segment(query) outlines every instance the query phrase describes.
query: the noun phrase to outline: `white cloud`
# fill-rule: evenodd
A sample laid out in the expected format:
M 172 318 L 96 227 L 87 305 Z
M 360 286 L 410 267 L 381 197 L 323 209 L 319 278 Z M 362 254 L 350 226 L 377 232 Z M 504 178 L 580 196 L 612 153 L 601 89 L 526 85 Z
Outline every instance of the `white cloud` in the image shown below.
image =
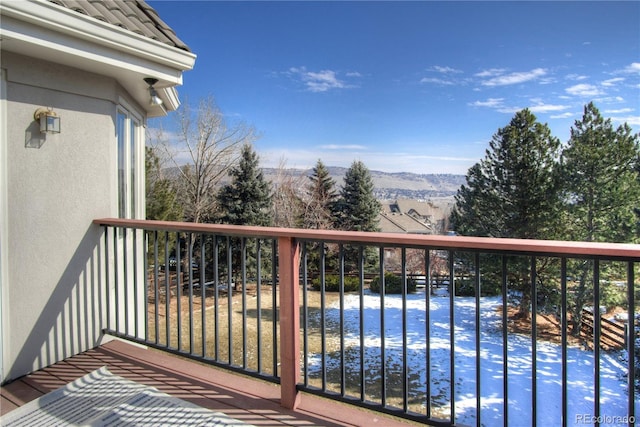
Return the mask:
M 626 67 L 625 67 L 623 71 L 627 73 L 640 73 L 640 62 L 635 62 Z
M 622 82 L 626 79 L 619 77 L 618 78 L 614 78 L 603 81 L 601 84 L 606 87 L 610 87 Z
M 620 109 L 610 109 L 603 111 L 603 113 L 610 114 L 620 114 L 632 112 L 634 110 L 631 108 L 622 108 Z
M 431 71 L 445 74 L 458 73 L 462 73 L 462 71 L 457 69 L 452 68 L 447 66 L 434 66 L 430 68 L 426 71 Z
M 517 84 L 522 83 L 529 81 L 534 80 L 547 74 L 546 70 L 541 68 L 537 68 L 530 71 L 509 73 L 509 74 L 498 75 L 482 82 L 482 85 L 487 86 L 501 86 Z
M 524 107 L 514 106 L 504 106 L 497 109 L 498 112 L 508 114 L 514 114 L 522 110 L 523 108 Z
M 588 79 L 588 76 L 576 74 L 570 74 L 565 77 L 569 80 L 580 81 Z
M 420 80 L 420 84 L 428 84 L 445 85 L 449 86 L 454 85 L 461 83 L 464 84 L 464 80 L 460 80 L 454 79 L 451 75 L 456 74 L 463 73 L 463 71 L 446 66 L 436 66 L 429 67 L 426 72 L 431 72 L 441 74 L 439 75 L 451 76 L 443 78 L 439 77 L 425 77 Z
M 553 115 L 550 116 L 551 119 L 565 119 L 570 118 L 574 116 L 574 114 L 570 112 L 565 112 L 565 113 Z
M 564 105 L 560 105 L 546 104 L 540 103 L 529 107 L 529 110 L 534 113 L 547 113 L 552 112 L 563 111 L 571 107 Z
M 469 104 L 470 106 L 492 108 L 499 112 L 512 114 L 523 109 L 521 107 L 513 106 L 508 106 L 504 104 L 504 98 L 489 98 L 484 101 L 476 101 Z M 538 113 L 547 113 L 567 110 L 570 107 L 566 105 L 546 104 L 540 99 L 537 98 L 530 101 L 534 104 L 528 107 L 531 112 Z
M 578 84 L 565 89 L 565 91 L 571 95 L 578 96 L 583 96 L 588 97 L 595 96 L 603 94 L 603 92 L 595 86 L 590 84 Z
M 339 144 L 326 144 L 328 145 L 323 145 L 319 147 L 320 149 L 329 150 L 363 150 L 367 149 L 367 147 L 362 145 L 352 144 L 347 144 L 343 145 Z
M 495 68 L 486 70 L 483 71 L 475 74 L 476 77 L 480 77 L 483 78 L 497 76 L 504 74 L 504 72 L 507 70 L 498 68 Z
M 448 85 L 452 85 L 456 84 L 453 81 L 436 78 L 427 78 L 425 77 L 420 80 L 421 85 L 422 84 L 431 84 Z
M 504 99 L 502 98 L 489 98 L 485 101 L 476 101 L 472 103 L 468 104 L 476 107 L 481 107 L 496 108 L 502 106 L 503 104 Z
M 548 76 L 550 77 L 545 77 L 540 79 L 539 81 L 541 85 L 547 85 L 556 83 L 556 79 L 554 77 Z
M 626 123 L 631 126 L 640 126 L 640 116 L 629 116 L 625 117 L 612 117 L 610 118 L 613 122 L 623 124 L 621 123 Z
M 317 72 L 313 71 L 309 71 L 304 67 L 292 67 L 289 69 L 287 74 L 298 77 L 304 84 L 309 92 L 325 92 L 334 89 L 350 88 L 354 86 L 339 78 L 337 72 L 332 70 L 322 70 Z M 356 77 L 360 75 L 354 72 L 347 73 L 347 77 Z

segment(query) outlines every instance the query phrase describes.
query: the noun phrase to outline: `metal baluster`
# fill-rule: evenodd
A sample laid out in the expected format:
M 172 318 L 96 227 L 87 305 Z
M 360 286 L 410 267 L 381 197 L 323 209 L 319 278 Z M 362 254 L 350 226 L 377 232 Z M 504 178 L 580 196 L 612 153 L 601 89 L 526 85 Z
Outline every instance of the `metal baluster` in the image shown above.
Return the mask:
M 502 307 L 502 325 L 503 367 L 503 426 L 507 427 L 509 419 L 508 414 L 508 332 L 508 293 L 507 270 L 507 259 L 504 253 L 501 257 L 502 261 L 501 276 L 502 274 L 502 298 L 503 302 Z
M 170 349 L 170 285 L 171 287 L 170 279 L 170 275 L 169 248 L 169 232 L 165 231 L 165 333 L 166 347 Z
M 344 351 L 345 347 L 344 334 L 344 285 L 345 263 L 345 254 L 344 245 L 340 244 L 339 275 L 339 303 L 340 309 L 339 318 L 340 340 L 340 392 L 342 397 L 344 397 L 346 393 L 345 382 L 346 384 L 346 375 L 345 356 Z
M 593 276 L 594 286 L 594 298 L 593 319 L 594 341 L 594 409 L 595 425 L 599 425 L 599 418 L 601 414 L 600 405 L 600 342 L 601 330 L 600 299 L 600 268 L 599 259 L 595 258 L 594 261 L 594 272 Z
M 321 375 L 322 391 L 326 393 L 326 342 L 325 307 L 325 251 L 323 242 L 320 246 L 320 276 L 321 292 L 320 315 L 321 345 Z
M 302 327 L 304 332 L 303 335 L 303 364 L 304 384 L 305 388 L 309 386 L 309 366 L 308 355 L 309 353 L 308 340 L 309 331 L 308 318 L 308 262 L 307 241 L 302 244 L 302 263 L 303 285 L 302 291 L 303 299 L 302 315 L 303 317 Z
M 429 419 L 431 416 L 431 373 L 430 340 L 430 330 L 431 332 L 430 323 L 430 305 L 431 283 L 431 270 L 430 253 L 429 249 L 425 249 L 425 345 L 426 384 L 426 415 Z
M 219 239 L 217 235 L 213 235 L 213 269 L 214 291 L 214 296 L 215 300 L 214 307 L 214 360 L 220 362 L 219 351 L 220 344 L 219 339 L 219 312 L 218 308 L 220 300 L 219 295 L 220 278 L 219 271 L 219 256 L 220 250 Z
M 127 248 L 128 241 L 127 232 L 128 228 L 123 228 L 122 248 L 123 256 L 123 292 L 124 314 L 124 335 L 129 336 L 129 300 L 128 293 L 129 295 L 128 278 L 129 264 L 128 260 L 129 258 Z M 119 328 L 118 333 L 122 332 Z M 120 313 L 119 309 L 117 313 Z
M 199 276 L 201 299 L 201 328 L 202 350 L 202 357 L 207 358 L 207 342 L 206 313 L 207 309 L 206 300 L 206 257 L 205 259 L 206 251 L 206 239 L 204 234 L 200 234 L 200 251 Z
M 381 372 L 381 404 L 383 408 L 386 407 L 386 360 L 385 337 L 385 282 L 385 278 L 384 247 L 379 247 L 380 265 L 380 328 L 381 362 L 380 366 Z
M 188 269 L 188 295 L 189 317 L 189 354 L 194 354 L 194 329 L 193 296 L 193 234 L 189 232 L 188 237 L 188 251 L 187 255 Z
M 261 278 L 262 274 L 261 265 L 262 261 L 261 256 L 261 252 L 262 248 L 261 243 L 261 239 L 257 239 L 256 246 L 256 255 L 257 269 L 256 273 L 257 277 L 256 300 L 257 308 L 256 312 L 257 326 L 257 372 L 262 373 L 262 336 L 261 295 Z
M 177 320 L 177 348 L 180 352 L 182 348 L 182 318 L 181 301 L 183 281 L 182 275 L 181 262 L 181 241 L 179 233 L 176 233 L 176 282 Z
M 481 340 L 481 292 L 480 264 L 480 253 L 476 251 L 474 259 L 475 302 L 475 334 L 476 356 L 476 373 L 476 425 L 479 427 L 482 425 L 481 420 Z
M 408 346 L 407 333 L 408 328 L 407 319 L 407 275 L 406 271 L 407 267 L 406 262 L 406 248 L 402 247 L 401 250 L 401 273 L 402 287 L 401 291 L 402 303 L 402 340 L 403 344 L 402 353 L 402 378 L 403 400 L 403 412 L 408 413 L 408 396 L 409 392 L 408 387 L 408 376 L 409 372 L 407 360 L 408 355 L 407 352 L 407 344 Z
M 115 310 L 114 314 L 115 318 L 115 331 L 117 334 L 120 333 L 119 322 L 119 312 L 120 314 L 119 305 L 119 259 L 118 242 L 117 231 L 114 227 L 113 239 L 114 257 L 114 290 L 115 300 L 114 302 Z
M 242 292 L 241 300 L 242 308 L 242 366 L 245 370 L 247 366 L 247 324 L 246 301 L 247 273 L 246 269 L 247 257 L 247 238 L 243 237 L 241 240 L 241 270 Z
M 136 339 L 140 338 L 139 337 L 139 326 L 138 321 L 139 310 L 138 283 L 138 276 L 139 272 L 138 265 L 138 249 L 137 236 L 139 232 L 137 229 L 133 229 L 133 270 L 134 274 L 133 278 L 134 308 L 134 334 Z M 146 274 L 146 268 L 143 273 Z
M 228 338 L 228 361 L 229 365 L 233 365 L 233 337 L 232 306 L 232 291 L 233 293 L 232 280 L 233 272 L 232 257 L 233 253 L 232 248 L 232 241 L 230 237 L 227 237 L 227 298 L 228 302 L 227 309 Z
M 359 316 L 360 350 L 360 401 L 363 402 L 366 400 L 366 390 L 365 383 L 366 385 L 365 370 L 365 356 L 364 315 L 364 246 L 360 246 L 358 258 L 360 280 L 359 281 Z
M 154 304 L 154 320 L 155 344 L 159 344 L 159 314 L 158 310 L 159 292 L 159 265 L 158 252 L 159 248 L 158 241 L 158 230 L 154 230 L 153 234 L 154 238 Z M 165 280 L 167 275 L 166 266 L 165 267 Z M 148 319 L 148 315 L 144 317 Z
M 568 427 L 568 402 L 567 381 L 568 377 L 567 352 L 568 345 L 567 340 L 568 319 L 567 318 L 567 259 L 564 257 L 561 258 L 561 338 L 561 354 L 562 364 L 561 368 L 562 388 L 562 427 Z
M 110 276 L 109 272 L 111 271 L 109 263 L 110 258 L 109 255 L 109 227 L 105 225 L 104 230 L 104 235 L 105 269 L 105 280 L 106 312 L 106 325 L 108 330 L 111 330 L 111 320 L 110 285 Z
M 158 276 L 159 272 L 158 261 L 158 230 L 153 231 L 153 292 L 154 308 L 153 310 L 155 322 L 154 328 L 155 344 L 158 344 Z M 148 289 L 146 289 L 149 283 L 149 279 L 147 273 L 149 266 L 145 264 L 144 274 L 145 280 L 145 289 L 144 293 L 145 297 L 145 313 L 148 313 L 149 307 L 149 301 L 147 295 L 149 295 Z M 149 315 L 144 315 L 145 325 L 145 341 L 149 341 Z M 145 230 L 146 239 L 147 243 L 146 247 L 149 248 L 149 232 Z M 144 256 L 145 262 L 149 257 L 148 252 Z
M 531 256 L 530 274 L 531 286 L 531 330 L 532 360 L 531 383 L 532 389 L 532 426 L 537 426 L 537 286 L 536 257 Z
M 635 411 L 635 349 L 636 329 L 635 325 L 636 321 L 635 316 L 635 303 L 634 280 L 634 262 L 629 261 L 627 265 L 627 290 L 628 312 L 628 319 L 626 341 L 628 365 L 628 376 L 627 380 L 628 400 L 628 412 L 629 420 L 635 420 L 636 415 Z M 629 423 L 630 427 L 633 423 Z
M 272 320 L 272 350 L 273 376 L 278 378 L 278 326 L 276 317 L 277 309 L 277 288 L 278 274 L 277 269 L 278 265 L 277 260 L 277 255 L 278 251 L 277 244 L 277 239 L 272 239 L 272 312 L 273 313 Z
M 449 252 L 449 303 L 450 325 L 449 329 L 450 349 L 450 394 L 451 401 L 450 408 L 450 419 L 453 424 L 455 424 L 455 357 L 455 304 L 454 306 L 455 289 L 454 250 Z

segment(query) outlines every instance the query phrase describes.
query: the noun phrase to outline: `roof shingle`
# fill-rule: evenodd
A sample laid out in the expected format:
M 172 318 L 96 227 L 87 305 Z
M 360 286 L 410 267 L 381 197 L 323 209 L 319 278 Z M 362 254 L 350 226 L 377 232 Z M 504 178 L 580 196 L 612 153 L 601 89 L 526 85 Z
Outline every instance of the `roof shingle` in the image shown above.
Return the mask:
M 176 33 L 161 19 L 156 11 L 143 0 L 48 0 L 54 3 L 74 11 L 125 29 L 135 33 L 180 49 L 191 52 L 189 47 L 177 37 Z

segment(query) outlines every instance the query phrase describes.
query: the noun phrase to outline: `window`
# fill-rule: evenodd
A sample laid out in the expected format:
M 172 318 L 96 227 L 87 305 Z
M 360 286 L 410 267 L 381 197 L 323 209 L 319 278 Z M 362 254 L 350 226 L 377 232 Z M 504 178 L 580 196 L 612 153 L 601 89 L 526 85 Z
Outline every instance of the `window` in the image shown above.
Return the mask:
M 116 123 L 117 147 L 117 158 L 118 218 L 142 218 L 144 214 L 143 204 L 144 184 L 143 178 L 144 174 L 144 148 L 143 144 L 141 120 L 125 108 L 118 108 Z

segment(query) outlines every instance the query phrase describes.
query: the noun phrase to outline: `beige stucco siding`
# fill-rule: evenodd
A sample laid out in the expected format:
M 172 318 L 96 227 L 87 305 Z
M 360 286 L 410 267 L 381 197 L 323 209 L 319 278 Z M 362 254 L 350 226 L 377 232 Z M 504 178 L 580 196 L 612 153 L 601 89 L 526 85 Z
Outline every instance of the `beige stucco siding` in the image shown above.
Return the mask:
M 104 295 L 97 295 L 95 284 L 105 269 L 96 260 L 100 246 L 101 230 L 92 225 L 93 218 L 116 216 L 116 150 L 115 117 L 118 98 L 124 95 L 114 80 L 74 69 L 35 60 L 15 54 L 2 54 L 2 67 L 7 70 L 7 145 L 6 150 L 8 223 L 8 289 L 3 289 L 3 316 L 8 322 L 4 327 L 3 345 L 4 355 L 4 381 L 45 366 L 96 345 L 100 337 L 100 304 L 104 304 Z M 61 118 L 62 133 L 41 138 L 33 113 L 39 107 L 52 107 Z

